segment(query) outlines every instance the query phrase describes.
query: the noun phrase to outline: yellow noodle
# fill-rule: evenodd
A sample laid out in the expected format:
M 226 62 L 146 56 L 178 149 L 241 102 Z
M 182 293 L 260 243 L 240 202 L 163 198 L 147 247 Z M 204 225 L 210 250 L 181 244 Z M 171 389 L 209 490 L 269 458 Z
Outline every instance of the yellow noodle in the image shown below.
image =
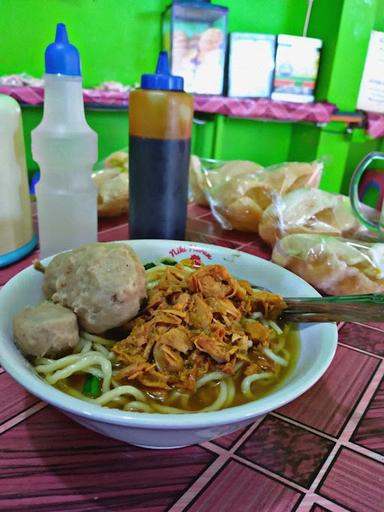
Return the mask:
M 283 331 L 278 325 L 275 321 L 271 320 L 268 321 L 270 327 L 279 335 L 282 335 L 283 333 Z
M 235 395 L 235 386 L 234 381 L 232 378 L 228 378 L 226 379 L 227 389 L 227 399 L 224 405 L 224 407 L 229 407 L 233 402 Z
M 98 343 L 93 343 L 93 349 L 97 351 L 104 355 L 106 358 L 110 360 L 113 359 L 113 353 L 112 353 L 104 346 Z
M 36 368 L 37 372 L 42 373 L 50 373 L 60 368 L 63 368 L 77 361 L 84 355 L 79 353 L 80 354 L 75 354 L 63 357 L 57 360 L 47 360 L 51 362 L 47 363 L 39 364 L 41 360 L 36 360 L 37 365 Z
M 191 395 L 188 393 L 186 393 L 182 395 L 180 401 L 181 406 L 185 409 L 187 409 L 188 405 Z
M 129 411 L 139 411 L 143 412 L 152 413 L 153 409 L 147 404 L 140 401 L 131 401 L 127 403 L 126 403 L 124 407 L 124 410 Z
M 278 353 L 284 348 L 285 344 L 285 340 L 284 335 L 278 336 L 277 343 L 273 344 L 273 351 L 276 353 Z
M 103 374 L 103 379 L 102 388 L 103 394 L 109 390 L 112 371 L 111 362 L 99 353 L 97 352 L 88 352 L 75 362 L 62 369 L 58 370 L 54 373 L 46 376 L 46 380 L 51 384 L 55 384 L 59 380 L 65 379 L 74 373 L 97 364 L 102 368 Z
M 190 412 L 187 410 L 185 410 L 170 406 L 160 404 L 156 403 L 153 403 L 152 406 L 155 411 L 163 413 L 174 414 L 184 414 Z
M 84 344 L 80 351 L 80 353 L 86 353 L 90 351 L 92 347 L 92 342 L 88 340 L 84 343 Z
M 103 371 L 98 368 L 90 367 L 89 366 L 86 370 L 86 373 L 93 375 L 98 378 L 103 379 L 104 375 Z
M 218 371 L 214 372 L 211 372 L 207 374 L 206 374 L 197 380 L 196 385 L 196 389 L 200 388 L 209 382 L 215 380 L 220 380 L 225 377 L 226 377 L 226 374 L 222 372 Z
M 254 397 L 251 391 L 251 386 L 253 382 L 260 380 L 266 379 L 270 379 L 274 377 L 274 374 L 270 372 L 263 372 L 256 374 L 250 375 L 246 377 L 242 380 L 241 387 L 242 392 L 246 397 L 250 399 L 250 400 L 255 398 Z
M 221 381 L 219 385 L 219 391 L 218 395 L 216 399 L 211 405 L 204 408 L 199 411 L 201 412 L 210 412 L 218 410 L 222 408 L 227 399 L 228 395 L 227 388 L 228 390 L 227 385 L 225 381 Z
M 123 395 L 130 395 L 140 401 L 146 401 L 146 395 L 138 389 L 133 386 L 129 385 L 123 385 L 108 391 L 104 393 L 99 397 L 93 400 L 97 404 L 104 405 L 117 398 Z
M 92 334 L 89 333 L 85 331 L 82 331 L 80 335 L 82 339 L 83 338 L 84 338 L 89 341 L 103 345 L 108 347 L 112 347 L 116 342 L 115 340 L 112 340 L 105 338 Z
M 40 357 L 42 358 L 36 358 L 34 362 L 35 365 L 44 365 L 49 364 L 56 361 L 56 360 L 44 357 Z M 36 369 L 36 366 L 35 367 Z
M 180 400 L 184 397 L 188 397 L 189 400 L 189 394 L 181 390 L 177 389 L 174 389 L 167 398 L 167 402 L 173 403 L 175 400 Z
M 74 354 L 79 353 L 83 350 L 84 346 L 88 345 L 89 341 L 84 338 L 80 337 L 78 344 L 75 347 L 73 351 Z
M 286 366 L 288 365 L 288 361 L 287 361 L 282 357 L 273 352 L 272 350 L 267 347 L 264 347 L 263 350 L 264 354 L 270 359 L 276 363 L 282 365 L 282 366 Z

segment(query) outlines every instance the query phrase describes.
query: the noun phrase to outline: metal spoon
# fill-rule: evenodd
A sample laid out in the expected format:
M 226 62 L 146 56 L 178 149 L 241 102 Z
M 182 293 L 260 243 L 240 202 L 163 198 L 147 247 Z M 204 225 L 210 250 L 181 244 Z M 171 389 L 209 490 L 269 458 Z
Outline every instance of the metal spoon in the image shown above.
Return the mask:
M 363 294 L 357 295 L 322 297 L 283 298 L 288 306 L 282 315 L 282 320 L 295 323 L 306 322 L 384 322 L 384 294 Z

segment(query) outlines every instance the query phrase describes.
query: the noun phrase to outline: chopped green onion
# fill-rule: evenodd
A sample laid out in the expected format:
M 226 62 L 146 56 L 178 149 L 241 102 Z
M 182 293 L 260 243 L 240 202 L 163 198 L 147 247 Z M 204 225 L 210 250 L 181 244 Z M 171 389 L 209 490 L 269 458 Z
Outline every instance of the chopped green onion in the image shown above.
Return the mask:
M 95 398 L 99 397 L 101 394 L 101 379 L 93 375 L 89 374 L 88 374 L 85 381 L 83 388 L 83 394 Z
M 165 265 L 173 266 L 177 264 L 177 261 L 173 260 L 174 259 L 168 258 L 167 257 L 162 259 L 161 258 L 160 262 Z
M 148 270 L 152 268 L 156 267 L 156 264 L 152 262 L 150 262 L 144 265 L 145 270 Z

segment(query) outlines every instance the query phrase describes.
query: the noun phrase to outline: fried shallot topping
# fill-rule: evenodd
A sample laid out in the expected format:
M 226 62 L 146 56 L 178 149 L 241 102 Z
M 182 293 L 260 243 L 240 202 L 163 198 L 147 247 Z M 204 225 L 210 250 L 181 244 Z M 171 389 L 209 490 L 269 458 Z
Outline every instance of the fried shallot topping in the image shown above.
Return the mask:
M 271 330 L 258 320 L 251 317 L 253 313 L 260 312 L 265 319 L 276 320 L 287 305 L 279 295 L 268 292 L 254 291 L 247 281 L 235 280 L 222 265 L 208 265 L 191 272 L 181 264 L 166 268 L 157 285 L 150 289 L 146 306 L 127 326 L 129 334 L 125 339 L 115 344 L 113 348 L 119 370 L 115 379 L 121 383 L 134 380 L 142 385 L 155 391 L 169 389 L 174 387 L 194 391 L 198 378 L 210 371 L 221 371 L 230 375 L 234 375 L 238 362 L 243 365 L 245 375 L 273 369 L 275 363 L 265 357 L 261 349 L 269 346 L 272 334 Z

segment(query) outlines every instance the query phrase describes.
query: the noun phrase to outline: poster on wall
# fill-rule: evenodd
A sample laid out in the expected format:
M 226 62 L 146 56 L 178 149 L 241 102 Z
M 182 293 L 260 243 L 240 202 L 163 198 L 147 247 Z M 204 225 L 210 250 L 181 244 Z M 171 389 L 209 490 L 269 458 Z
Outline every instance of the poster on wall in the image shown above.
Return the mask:
M 384 113 L 384 32 L 374 31 L 371 34 L 367 55 L 361 82 L 357 104 L 357 108 L 363 110 L 375 112 Z

